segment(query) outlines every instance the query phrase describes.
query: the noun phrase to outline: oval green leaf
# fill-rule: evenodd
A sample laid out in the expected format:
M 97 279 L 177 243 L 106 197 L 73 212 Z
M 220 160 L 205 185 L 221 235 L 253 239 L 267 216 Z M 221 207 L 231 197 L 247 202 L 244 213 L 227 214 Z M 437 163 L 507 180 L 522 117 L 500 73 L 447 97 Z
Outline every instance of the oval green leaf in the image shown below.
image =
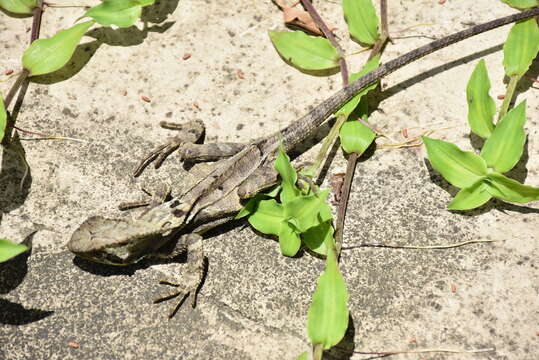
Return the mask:
M 504 116 L 497 125 L 492 134 L 485 142 L 480 155 L 486 162 L 488 166 L 501 173 L 506 172 L 513 168 L 519 160 L 522 155 L 526 137 L 524 130 L 524 124 L 526 120 L 526 101 L 523 101 Z
M 505 201 L 524 203 L 532 201 L 539 200 L 539 187 L 535 187 L 524 185 L 499 173 L 492 173 L 488 175 L 487 183 L 488 185 L 488 190 L 491 195 Z
M 279 238 L 279 242 L 280 248 L 282 255 L 291 257 L 296 255 L 299 250 L 301 245 L 301 241 L 297 233 L 286 221 L 282 221 L 280 225 L 279 234 L 278 233 Z
M 539 51 L 539 27 L 534 17 L 530 19 L 518 22 L 512 27 L 503 48 L 504 54 L 504 64 L 506 75 L 510 76 L 515 75 L 519 75 L 521 76 L 525 74 Z
M 289 62 L 296 67 L 306 70 L 324 70 L 336 68 L 338 67 L 339 54 L 327 39 L 319 37 L 309 36 L 300 31 L 286 32 L 269 31 L 269 35 L 272 42 L 278 52 L 285 61 Z
M 536 0 L 503 0 L 501 1 L 512 7 L 518 9 L 522 10 L 535 7 L 539 5 L 539 2 Z
M 342 126 L 340 130 L 340 139 L 342 148 L 348 153 L 354 152 L 358 154 L 362 154 L 372 143 L 376 136 L 368 127 L 356 120 L 347 120 Z
M 377 87 L 378 81 L 362 90 L 350 100 L 335 113 L 336 116 L 343 115 L 347 117 L 351 114 L 358 105 L 362 97 L 363 96 L 373 89 Z M 380 55 L 377 55 L 367 62 L 360 71 L 349 76 L 349 83 L 352 83 L 361 77 L 374 70 L 379 67 Z
M 260 201 L 256 210 L 248 219 L 249 223 L 257 230 L 265 234 L 279 235 L 281 222 L 284 220 L 284 212 L 281 204 L 278 203 L 273 199 L 269 200 L 264 200 Z
M 147 2 L 149 1 L 127 0 L 104 0 L 101 4 L 91 8 L 85 13 L 83 17 L 89 17 L 93 19 L 102 26 L 106 26 L 115 25 L 119 27 L 127 27 L 131 26 L 140 18 L 142 11 L 142 6 L 150 5 L 155 1 Z
M 487 69 L 484 61 L 482 58 L 475 68 L 469 80 L 466 91 L 468 107 L 468 121 L 471 129 L 474 133 L 483 138 L 488 138 L 494 129 L 493 118 L 496 112 L 496 108 L 494 100 L 490 97 L 489 92 L 491 85 L 488 75 Z
M 455 145 L 451 143 L 427 137 L 422 137 L 423 141 L 426 146 L 429 160 L 434 169 L 438 171 L 446 180 L 454 186 L 461 188 L 469 187 L 478 181 L 487 174 L 487 167 L 485 161 L 479 156 L 471 152 L 466 152 L 461 150 Z
M 334 239 L 325 244 L 328 246 L 328 253 L 326 259 L 326 268 L 324 272 L 320 277 L 318 281 L 317 287 L 313 295 L 312 302 L 308 312 L 308 336 L 313 344 L 322 344 L 324 349 L 328 349 L 340 342 L 344 336 L 348 325 L 349 314 L 347 305 L 348 301 L 348 294 L 345 282 L 339 270 L 334 248 Z
M 2 96 L 0 96 L 0 141 L 2 141 L 5 133 L 5 129 L 7 124 L 7 112 L 6 112 Z
M 12 13 L 19 14 L 32 14 L 35 7 L 37 7 L 37 0 L 0 0 L 0 7 Z
M 364 44 L 373 45 L 379 37 L 378 26 L 379 21 L 375 10 L 371 0 L 343 0 L 343 9 L 346 21 L 348 25 L 349 31 L 353 38 Z
M 475 208 L 480 206 L 484 204 L 493 197 L 488 191 L 488 185 L 484 184 L 483 178 L 470 187 L 464 188 L 460 190 L 452 201 L 448 205 L 448 210 L 467 210 Z
M 82 37 L 86 32 L 96 21 L 90 21 L 75 25 L 68 29 L 59 31 L 52 37 L 45 39 L 39 39 L 33 42 L 30 46 L 24 53 L 22 59 L 23 67 L 29 71 L 31 76 L 46 74 L 57 70 L 61 68 L 67 63 L 74 53 L 75 49 Z
M 22 244 L 17 244 L 5 239 L 0 239 L 0 262 L 4 262 L 14 257 L 27 250 L 28 250 L 28 247 Z

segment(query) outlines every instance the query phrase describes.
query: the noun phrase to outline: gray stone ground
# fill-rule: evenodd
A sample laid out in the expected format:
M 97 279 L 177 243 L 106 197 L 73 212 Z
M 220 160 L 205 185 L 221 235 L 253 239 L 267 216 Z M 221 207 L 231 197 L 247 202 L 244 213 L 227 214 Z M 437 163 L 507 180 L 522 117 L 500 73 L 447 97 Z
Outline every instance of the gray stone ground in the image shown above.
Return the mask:
M 11 155 L 3 153 L 0 176 L 1 236 L 20 242 L 34 231 L 32 253 L 0 265 L 0 359 L 290 359 L 307 349 L 306 312 L 323 262 L 306 254 L 292 259 L 281 256 L 275 241 L 257 234 L 244 225 L 222 228 L 204 243 L 209 262 L 208 273 L 195 311 L 185 305 L 170 322 L 165 317 L 172 303 L 151 304 L 151 299 L 163 290 L 156 282 L 171 271 L 171 266 L 143 264 L 122 269 L 96 265 L 75 259 L 64 247 L 74 229 L 89 215 L 124 216 L 115 208 L 120 201 L 139 199 L 138 183 L 151 184 L 159 179 L 175 184 L 182 181 L 182 167 L 174 155 L 161 169 L 136 182 L 128 176 L 140 157 L 169 133 L 157 126 L 160 119 L 183 121 L 199 117 L 207 124 L 207 141 L 247 141 L 279 129 L 340 88 L 340 76 L 322 77 L 307 76 L 282 62 L 270 43 L 266 31 L 283 28 L 279 11 L 268 1 L 231 1 L 163 0 L 145 15 L 149 29 L 91 30 L 67 68 L 31 82 L 17 121 L 20 128 L 87 141 L 21 141 L 30 167 L 30 179 L 20 191 L 21 163 Z M 423 148 L 378 150 L 359 164 L 354 183 L 345 235 L 345 247 L 367 242 L 413 245 L 450 244 L 477 238 L 500 241 L 444 250 L 396 250 L 365 248 L 344 251 L 341 264 L 350 292 L 351 328 L 342 344 L 327 357 L 361 359 L 370 357 L 347 352 L 434 348 L 471 349 L 496 348 L 489 353 L 400 355 L 398 359 L 537 359 L 539 351 L 539 273 L 536 260 L 539 253 L 539 202 L 519 206 L 494 201 L 471 213 L 449 213 L 444 207 L 456 191 L 427 167 Z M 384 79 L 378 110 L 371 116 L 376 126 L 398 138 L 400 128 L 448 128 L 433 135 L 471 149 L 466 120 L 465 86 L 472 69 L 481 57 L 487 61 L 495 96 L 504 93 L 501 47 L 509 27 L 504 27 L 437 52 Z M 513 12 L 497 0 L 451 0 L 440 6 L 436 0 L 390 1 L 390 31 L 394 36 L 425 35 L 437 37 Z M 539 186 L 539 96 L 528 80 L 517 100 L 528 99 L 527 156 L 512 175 L 530 185 Z M 30 19 L 16 19 L 0 14 L 0 69 L 19 68 L 19 59 L 27 43 Z M 48 9 L 44 16 L 42 36 L 51 36 L 57 28 L 68 27 L 81 12 L 76 9 Z M 315 2 L 325 18 L 339 27 L 338 33 L 349 53 L 359 48 L 348 39 L 338 2 Z M 421 37 L 400 38 L 388 47 L 383 59 L 387 61 L 429 40 Z M 345 162 L 339 150 L 331 164 L 328 177 L 345 169 Z M 366 60 L 366 52 L 347 58 L 354 71 Z M 536 61 L 529 75 L 537 77 L 539 65 Z M 316 147 L 301 158 L 312 160 Z M 4 95 L 11 83 L 3 82 L 0 87 Z M 141 95 L 151 98 L 151 103 L 142 102 Z M 418 23 L 428 25 L 407 30 Z

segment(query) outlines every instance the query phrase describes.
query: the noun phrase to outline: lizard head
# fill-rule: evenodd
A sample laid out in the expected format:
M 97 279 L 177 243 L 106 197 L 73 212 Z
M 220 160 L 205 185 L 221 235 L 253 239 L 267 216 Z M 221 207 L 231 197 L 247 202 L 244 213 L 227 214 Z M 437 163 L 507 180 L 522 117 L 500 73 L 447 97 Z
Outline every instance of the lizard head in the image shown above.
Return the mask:
M 162 231 L 162 230 L 147 222 L 139 220 L 121 219 L 109 219 L 101 217 L 91 217 L 81 224 L 73 234 L 67 245 L 68 249 L 76 255 L 91 261 L 113 265 L 125 265 L 134 263 L 163 245 L 167 240 Z

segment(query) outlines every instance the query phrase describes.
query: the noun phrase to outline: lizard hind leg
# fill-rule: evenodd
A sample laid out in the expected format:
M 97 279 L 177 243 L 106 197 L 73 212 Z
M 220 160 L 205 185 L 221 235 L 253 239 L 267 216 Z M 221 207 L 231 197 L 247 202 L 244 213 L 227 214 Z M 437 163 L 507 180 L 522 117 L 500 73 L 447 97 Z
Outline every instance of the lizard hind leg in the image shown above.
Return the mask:
M 155 303 L 167 300 L 182 295 L 180 300 L 173 308 L 167 317 L 172 318 L 176 312 L 186 299 L 191 295 L 191 304 L 193 308 L 196 306 L 196 300 L 198 291 L 202 283 L 204 275 L 204 257 L 202 235 L 192 233 L 183 235 L 178 242 L 174 250 L 169 253 L 169 257 L 174 257 L 187 250 L 187 269 L 184 274 L 180 283 L 175 280 L 161 280 L 159 283 L 175 287 L 175 290 L 167 294 L 161 295 L 154 300 Z

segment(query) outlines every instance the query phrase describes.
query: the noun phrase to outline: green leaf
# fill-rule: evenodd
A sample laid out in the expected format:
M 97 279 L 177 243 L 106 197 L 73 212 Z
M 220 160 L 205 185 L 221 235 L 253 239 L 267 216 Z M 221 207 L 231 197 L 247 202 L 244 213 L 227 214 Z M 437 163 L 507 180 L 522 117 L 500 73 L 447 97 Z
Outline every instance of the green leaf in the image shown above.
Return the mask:
M 488 191 L 488 185 L 483 182 L 484 178 L 474 184 L 470 187 L 464 188 L 460 190 L 452 201 L 448 205 L 448 210 L 467 210 L 472 209 L 478 207 L 482 205 L 492 198 L 492 195 Z
M 372 143 L 376 137 L 375 133 L 370 130 L 367 126 L 356 120 L 347 120 L 342 126 L 339 134 L 342 148 L 348 153 L 356 152 L 354 153 L 362 154 Z
M 525 74 L 539 51 L 539 28 L 534 17 L 530 18 L 530 19 L 518 22 L 512 27 L 503 48 L 504 52 L 504 60 L 503 60 L 505 71 L 507 76 L 517 75 L 521 76 Z
M 327 39 L 319 37 L 309 36 L 300 31 L 286 32 L 269 31 L 269 35 L 272 42 L 279 54 L 287 61 L 296 67 L 306 70 L 324 70 L 338 68 L 339 54 Z
M 284 211 L 282 205 L 278 203 L 273 199 L 269 200 L 263 200 L 259 202 L 258 207 L 255 213 L 250 216 L 248 220 L 251 225 L 257 230 L 265 234 L 279 235 L 281 222 L 285 219 L 284 215 Z
M 451 143 L 427 137 L 422 137 L 424 143 L 427 149 L 428 157 L 434 169 L 438 171 L 448 182 L 457 187 L 464 188 L 471 186 L 487 174 L 487 167 L 485 161 L 479 156 L 471 152 L 465 152 L 461 150 L 455 145 Z
M 488 166 L 499 172 L 507 172 L 516 165 L 522 155 L 526 136 L 524 130 L 524 124 L 526 120 L 526 101 L 523 101 L 504 116 L 497 125 L 492 134 L 486 141 L 481 151 L 481 156 L 486 162 Z
M 67 63 L 74 53 L 75 49 L 85 32 L 96 22 L 90 21 L 75 25 L 68 29 L 60 31 L 50 38 L 46 39 L 39 39 L 33 42 L 23 54 L 22 61 L 24 68 L 28 70 L 31 76 L 46 74 L 57 70 L 61 68 Z
M 301 196 L 283 205 L 284 215 L 287 219 L 292 218 L 296 220 L 292 224 L 297 228 L 298 232 L 302 233 L 313 227 L 318 225 L 323 222 L 331 220 L 331 212 L 324 209 L 328 205 L 324 202 L 329 194 L 329 190 L 325 190 L 320 193 L 320 197 L 313 195 Z
M 378 82 L 376 82 L 361 91 L 357 94 L 337 111 L 335 114 L 336 116 L 343 115 L 347 117 L 353 112 L 360 102 L 361 98 L 371 90 L 377 87 Z M 377 55 L 367 62 L 360 71 L 349 76 L 349 83 L 352 83 L 361 77 L 374 70 L 379 67 L 380 55 Z
M 343 7 L 345 18 L 348 24 L 350 34 L 357 40 L 362 43 L 370 45 L 373 45 L 379 37 L 378 26 L 379 21 L 372 3 L 371 0 L 343 0 Z
M 2 96 L 0 96 L 0 141 L 2 141 L 5 133 L 5 130 L 7 122 L 7 112 L 6 112 Z
M 327 248 L 325 244 L 328 240 L 333 238 L 334 230 L 330 221 L 328 221 L 311 228 L 302 234 L 302 238 L 305 245 L 311 250 L 319 254 L 323 255 L 327 255 Z
M 512 7 L 518 9 L 522 10 L 535 7 L 539 5 L 539 2 L 536 0 L 502 0 L 503 2 Z
M 524 185 L 499 173 L 490 173 L 486 181 L 488 185 L 488 190 L 491 195 L 505 201 L 524 203 L 536 200 L 539 200 L 539 187 L 535 187 Z
M 336 256 L 334 248 L 334 240 L 331 238 L 326 244 L 329 250 L 326 259 L 326 268 L 324 272 L 320 277 L 318 281 L 317 287 L 313 295 L 312 302 L 308 312 L 308 334 L 310 339 L 313 344 L 322 344 L 324 349 L 328 349 L 338 343 L 344 337 L 348 324 L 348 318 L 349 316 L 347 304 L 348 300 L 348 294 L 344 280 L 339 270 Z
M 308 352 L 306 351 L 304 352 L 297 357 L 296 360 L 308 360 Z
M 115 25 L 119 27 L 130 27 L 141 17 L 142 7 L 153 4 L 154 0 L 147 0 L 143 1 L 133 0 L 104 0 L 101 4 L 91 8 L 82 16 L 92 18 L 101 25 L 106 26 Z
M 483 138 L 488 138 L 494 129 L 493 118 L 496 112 L 496 108 L 494 100 L 489 95 L 489 91 L 491 86 L 486 66 L 484 61 L 482 58 L 475 68 L 468 82 L 466 91 L 468 107 L 468 121 L 471 129 L 474 133 Z
M 296 198 L 300 195 L 300 190 L 296 187 L 297 175 L 296 171 L 290 162 L 290 159 L 286 153 L 281 145 L 279 147 L 277 157 L 274 166 L 280 175 L 281 179 L 281 183 L 282 189 L 280 199 L 283 204 L 291 201 Z
M 12 13 L 19 14 L 32 14 L 35 7 L 37 7 L 37 0 L 0 0 L 0 7 Z
M 17 244 L 5 239 L 0 239 L 0 262 L 4 262 L 14 257 L 27 250 L 28 250 L 28 247 L 22 244 Z
M 279 234 L 279 242 L 280 248 L 282 255 L 287 256 L 295 256 L 299 250 L 301 245 L 301 241 L 299 236 L 297 233 L 287 222 L 283 221 L 280 225 Z

